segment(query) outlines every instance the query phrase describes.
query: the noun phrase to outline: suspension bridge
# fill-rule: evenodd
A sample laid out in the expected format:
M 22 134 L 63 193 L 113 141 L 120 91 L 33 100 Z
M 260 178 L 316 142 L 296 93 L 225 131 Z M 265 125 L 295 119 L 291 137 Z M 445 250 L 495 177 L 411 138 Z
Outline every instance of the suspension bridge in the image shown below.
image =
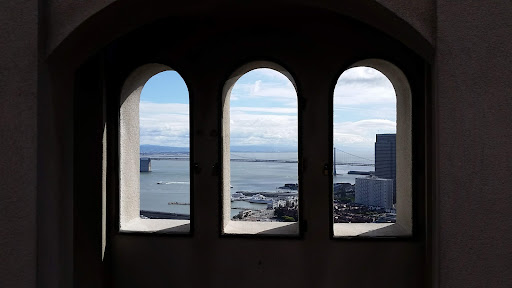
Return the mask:
M 290 153 L 261 153 L 261 155 L 252 152 L 244 153 L 231 153 L 231 162 L 251 162 L 274 163 L 298 163 L 297 157 L 286 157 L 292 154 Z M 361 156 L 338 149 L 334 148 L 333 156 L 333 161 L 334 165 L 363 166 L 375 166 L 374 159 L 369 159 L 371 158 Z M 153 160 L 177 160 L 188 161 L 189 159 L 188 155 L 183 155 L 175 156 L 177 155 L 153 154 L 144 154 L 145 157 L 149 157 Z M 256 154 L 261 157 L 256 158 Z M 335 166 L 333 168 L 335 171 Z
M 364 157 L 338 149 L 334 148 L 333 154 L 334 158 L 333 162 L 336 165 L 360 166 L 375 166 L 375 164 L 374 159 L 368 158 L 369 157 Z
M 296 158 L 279 157 L 290 153 L 278 154 L 280 153 L 271 153 L 276 155 L 275 159 L 268 159 L 273 156 L 269 156 L 270 153 L 265 155 L 260 158 L 255 158 L 253 153 L 231 153 L 231 162 L 253 162 L 276 163 L 296 163 L 298 162 Z M 367 158 L 351 153 L 341 150 L 335 148 L 334 157 L 334 161 L 335 165 L 362 166 L 375 166 L 374 159 Z

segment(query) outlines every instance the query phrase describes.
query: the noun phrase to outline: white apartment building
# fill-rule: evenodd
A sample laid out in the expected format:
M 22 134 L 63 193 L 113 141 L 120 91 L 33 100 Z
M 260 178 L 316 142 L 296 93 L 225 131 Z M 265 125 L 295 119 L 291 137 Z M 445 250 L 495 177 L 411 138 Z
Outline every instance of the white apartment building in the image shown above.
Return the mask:
M 393 180 L 380 178 L 373 176 L 362 178 L 356 178 L 355 187 L 355 203 L 361 204 L 369 206 L 379 206 L 387 209 L 391 209 L 393 205 Z

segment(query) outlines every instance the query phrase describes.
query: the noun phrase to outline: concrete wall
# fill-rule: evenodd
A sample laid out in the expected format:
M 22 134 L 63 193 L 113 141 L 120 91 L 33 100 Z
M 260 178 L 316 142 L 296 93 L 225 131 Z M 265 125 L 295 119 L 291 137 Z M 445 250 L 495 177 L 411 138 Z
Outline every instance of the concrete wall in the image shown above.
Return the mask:
M 507 0 L 493 1 L 485 5 L 480 1 L 449 1 L 439 0 L 437 6 L 437 38 L 435 86 L 437 94 L 435 106 L 437 110 L 438 128 L 437 144 L 439 164 L 437 172 L 439 215 L 438 219 L 440 256 L 439 279 L 442 287 L 510 287 L 512 283 L 512 246 L 510 241 L 512 233 L 512 218 L 508 216 L 512 208 L 512 163 L 511 159 L 512 149 L 512 2 Z
M 388 241 L 343 241 L 331 239 L 329 193 L 320 193 L 330 189 L 332 180 L 323 173 L 324 165 L 332 160 L 330 113 L 334 84 L 343 70 L 359 60 L 378 57 L 391 61 L 403 70 L 412 87 L 414 117 L 422 131 L 421 121 L 424 110 L 424 75 L 427 65 L 420 57 L 400 43 L 369 27 L 332 12 L 319 9 L 283 6 L 271 12 L 255 7 L 241 6 L 217 13 L 171 17 L 125 35 L 106 47 L 98 57 L 103 57 L 106 87 L 88 95 L 99 95 L 106 90 L 108 112 L 107 127 L 116 126 L 119 109 L 119 95 L 127 77 L 137 68 L 147 63 L 157 62 L 168 66 L 180 73 L 187 84 L 191 98 L 192 142 L 191 148 L 193 160 L 198 166 L 191 178 L 193 209 L 191 223 L 193 235 L 187 236 L 119 233 L 117 217 L 113 215 L 108 222 L 111 229 L 107 242 L 105 261 L 113 263 L 105 268 L 115 287 L 164 287 L 172 284 L 178 287 L 226 286 L 231 287 L 242 285 L 257 287 L 271 283 L 275 286 L 328 287 L 342 282 L 349 287 L 423 287 L 427 276 L 426 234 L 427 224 L 418 204 L 415 239 Z M 307 221 L 307 229 L 299 239 L 282 238 L 263 239 L 259 237 L 220 236 L 222 208 L 218 201 L 222 198 L 219 167 L 220 159 L 221 92 L 226 80 L 242 65 L 261 59 L 277 63 L 290 73 L 298 87 L 301 143 L 300 149 L 301 173 L 299 177 L 302 206 L 301 217 Z M 101 266 L 102 261 L 100 253 L 83 255 L 84 251 L 101 251 L 100 241 L 80 242 L 82 249 L 74 249 L 75 257 L 93 265 Z M 91 119 L 101 118 L 100 112 L 88 109 L 89 113 L 75 115 L 80 125 L 75 128 L 83 139 L 86 131 L 94 131 Z M 100 179 L 97 171 L 96 178 L 79 173 L 75 175 L 81 191 L 99 191 L 90 179 Z M 93 269 L 77 270 L 75 283 L 88 287 L 95 275 Z M 94 72 L 87 75 L 80 73 L 79 90 L 92 88 L 97 82 Z M 115 128 L 109 134 L 109 155 L 123 155 L 116 141 Z M 112 201 L 107 208 L 111 211 L 120 211 L 116 187 L 107 184 Z M 94 206 L 101 202 L 100 194 L 90 192 L 75 203 L 89 203 Z M 99 239 L 102 231 L 90 221 L 84 221 L 83 227 L 91 227 L 87 234 L 90 239 Z M 99 154 L 98 148 L 75 143 L 75 149 L 85 149 L 78 155 Z M 92 96 L 79 98 L 80 106 L 95 107 Z M 100 159 L 91 159 L 86 163 L 75 163 L 75 167 L 100 166 Z M 416 198 L 426 198 L 420 179 L 416 179 Z M 421 132 L 414 138 L 417 154 L 421 152 Z M 82 220 L 93 212 L 77 209 Z M 111 166 L 108 175 L 118 176 L 117 167 Z M 172 37 L 163 37 L 168 31 L 172 31 Z M 85 66 L 95 65 L 91 59 Z M 417 160 L 426 157 L 416 154 Z M 418 176 L 422 167 L 416 167 Z M 134 168 L 139 165 L 137 156 Z
M 425 254 L 434 254 L 433 265 L 434 285 L 441 287 L 512 287 L 512 248 L 509 241 L 512 234 L 511 206 L 512 168 L 510 158 L 512 143 L 511 90 L 512 68 L 512 2 L 499 0 L 484 4 L 480 1 L 415 1 L 381 0 L 382 7 L 366 0 L 358 4 L 327 1 L 302 1 L 305 6 L 323 8 L 342 14 L 364 15 L 363 20 L 415 49 L 424 47 L 410 28 L 416 29 L 425 43 L 435 44 L 433 90 L 435 96 L 432 105 L 436 129 L 428 146 L 437 156 L 429 187 L 435 192 L 431 219 L 434 223 L 433 250 L 425 247 Z M 114 39 L 152 19 L 167 15 L 192 15 L 212 9 L 206 2 L 195 2 L 177 9 L 159 9 L 164 2 L 104 1 L 84 1 L 16 2 L 3 1 L 0 5 L 0 60 L 1 64 L 0 79 L 0 149 L 3 153 L 0 162 L 0 287 L 36 287 L 36 276 L 40 287 L 71 287 L 73 279 L 73 168 L 73 107 L 73 76 L 79 64 Z M 136 286 L 141 281 L 157 286 L 168 286 L 167 280 L 184 285 L 201 284 L 196 275 L 199 267 L 208 271 L 206 279 L 221 282 L 231 265 L 223 261 L 226 251 L 230 251 L 233 263 L 244 263 L 248 247 L 285 251 L 297 274 L 306 275 L 304 285 L 331 286 L 347 264 L 342 256 L 358 249 L 359 242 L 332 243 L 313 236 L 308 247 L 323 247 L 341 257 L 327 260 L 299 241 L 271 243 L 265 240 L 218 239 L 215 223 L 206 214 L 195 219 L 204 229 L 193 238 L 176 238 L 172 242 L 173 247 L 189 247 L 183 250 L 150 248 L 169 246 L 168 238 L 154 237 L 148 241 L 136 236 L 121 237 L 109 251 L 131 251 L 108 265 L 121 274 L 133 275 L 131 285 Z M 216 143 L 211 131 L 217 128 L 215 124 L 200 121 L 217 117 L 208 105 L 199 105 L 195 112 L 201 125 L 197 130 L 197 140 L 212 144 L 212 148 L 197 152 L 195 156 L 212 162 Z M 413 245 L 392 243 L 367 243 L 368 253 L 376 252 L 406 266 L 417 249 Z M 253 271 L 274 271 L 283 268 L 266 253 L 258 261 L 247 263 L 247 275 L 240 275 L 240 279 L 250 278 Z M 164 256 L 176 263 L 165 267 L 129 266 L 130 260 Z M 425 281 L 416 272 L 393 280 L 399 286 Z M 208 190 L 214 176 L 206 176 L 196 184 L 199 190 Z M 307 273 L 319 263 L 333 269 L 312 276 Z M 315 199 L 312 212 L 322 213 L 328 205 Z M 321 235 L 328 227 L 310 224 L 310 233 Z M 361 272 L 360 279 L 387 277 L 377 270 L 372 275 Z M 208 87 L 215 79 L 203 78 L 196 83 L 197 87 Z M 170 272 L 184 277 L 169 279 L 156 277 Z M 216 195 L 206 195 L 202 202 L 216 201 Z M 395 16 L 394 21 L 382 21 L 387 12 Z M 400 23 L 409 23 L 409 31 L 399 31 Z M 317 93 L 313 86 L 304 86 L 305 91 Z M 426 48 L 418 54 L 426 57 L 431 52 Z M 353 9 L 359 5 L 367 5 L 367 10 Z M 136 247 L 149 244 L 148 248 L 141 251 Z M 214 243 L 216 250 L 202 245 Z M 192 93 L 209 93 L 199 88 Z M 251 251 L 248 255 L 257 256 L 259 251 Z M 97 263 L 94 254 L 89 263 Z M 98 273 L 95 265 L 89 273 Z M 206 30 L 202 37 L 211 37 Z M 314 145 L 307 148 L 314 154 Z M 36 272 L 36 252 L 39 265 Z M 93 232 L 94 239 L 102 238 Z
M 38 48 L 38 8 L 37 1 L 26 1 L 22 2 L 2 1 L 0 5 L 0 68 L 0 143 L 0 275 L 0 287 L 34 287 L 36 282 L 36 215 L 37 159 L 36 155 L 37 135 Z
M 421 34 L 429 43 L 435 44 L 436 40 L 436 31 L 435 27 L 436 19 L 436 1 L 432 0 L 417 0 L 413 1 L 403 0 L 378 0 L 376 1 L 394 13 L 400 18 L 409 24 Z
M 148 1 L 105 0 L 81 1 L 77 2 L 52 0 L 47 2 L 46 7 L 48 22 L 48 32 L 46 50 L 49 55 L 67 37 L 84 22 L 90 20 L 99 12 L 106 7 L 117 11 L 113 17 L 120 17 L 131 16 L 121 24 L 129 28 L 133 28 L 150 21 L 175 12 L 171 10 L 181 10 L 193 13 L 200 11 L 210 11 L 225 6 L 232 6 L 228 0 L 213 1 L 199 0 L 174 3 L 169 7 L 168 1 Z M 396 28 L 397 23 L 382 23 L 380 17 L 375 17 L 373 11 L 387 9 L 389 13 L 394 14 L 417 30 L 431 45 L 435 40 L 435 2 L 431 0 L 417 0 L 413 2 L 405 0 L 381 0 L 377 1 L 369 0 L 332 1 L 328 0 L 301 0 L 289 2 L 295 5 L 301 5 L 307 7 L 316 7 L 335 11 L 343 15 L 349 15 L 384 30 Z M 270 11 L 279 2 L 287 3 L 289 1 L 277 1 L 263 0 L 245 4 L 267 7 Z M 118 11 L 128 12 L 133 9 L 134 15 L 122 15 Z M 400 39 L 404 35 L 395 35 Z

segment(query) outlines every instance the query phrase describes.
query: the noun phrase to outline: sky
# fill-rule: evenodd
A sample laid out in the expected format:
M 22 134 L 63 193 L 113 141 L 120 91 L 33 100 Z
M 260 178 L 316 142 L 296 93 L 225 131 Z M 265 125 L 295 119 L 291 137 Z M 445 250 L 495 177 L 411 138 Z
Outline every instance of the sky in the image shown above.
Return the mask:
M 155 75 L 147 81 L 142 90 L 141 95 L 139 112 L 140 120 L 140 145 L 146 144 L 177 147 L 189 147 L 189 96 L 188 89 L 184 81 L 178 73 L 174 71 L 165 71 Z
M 232 146 L 262 145 L 269 146 L 274 150 L 296 150 L 298 141 L 297 97 L 294 86 L 286 76 L 274 70 L 268 69 L 255 69 L 245 74 L 237 80 L 231 92 L 230 99 L 230 142 Z
M 377 70 L 367 67 L 357 67 L 346 70 L 338 80 L 334 91 L 333 110 L 333 145 L 339 149 L 350 152 L 367 151 L 373 153 L 376 134 L 387 133 L 396 133 L 396 96 L 395 91 L 389 79 Z
M 240 77 L 233 87 L 230 97 L 230 141 L 232 146 L 265 146 L 275 150 L 296 150 L 298 130 L 297 107 L 297 98 L 295 88 L 288 78 L 275 70 L 263 68 L 253 70 Z M 357 67 L 345 71 L 339 78 L 334 91 L 333 110 L 333 136 L 334 146 L 344 151 L 358 153 L 373 153 L 376 133 L 396 133 L 396 97 L 392 84 L 383 74 L 373 68 Z M 141 93 L 140 114 L 140 143 L 176 147 L 189 147 L 189 123 L 188 90 L 185 83 L 176 71 L 166 71 L 153 76 L 145 85 Z

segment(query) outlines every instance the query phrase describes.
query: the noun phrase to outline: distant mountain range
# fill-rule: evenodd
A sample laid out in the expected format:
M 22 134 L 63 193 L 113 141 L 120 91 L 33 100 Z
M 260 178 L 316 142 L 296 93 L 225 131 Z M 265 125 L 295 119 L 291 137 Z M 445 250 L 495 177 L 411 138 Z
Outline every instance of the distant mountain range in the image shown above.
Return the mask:
M 274 146 L 256 145 L 253 145 L 249 146 L 231 146 L 230 149 L 231 152 L 297 152 L 297 148 L 292 147 L 280 146 Z
M 189 152 L 189 148 L 187 147 L 175 147 L 165 146 L 153 145 L 149 145 L 143 144 L 145 145 L 140 145 L 140 153 L 156 153 L 175 152 L 179 152 L 183 153 L 185 152 Z
M 231 152 L 295 152 L 298 150 L 288 147 L 265 146 L 263 145 L 255 145 L 251 146 L 231 146 Z M 184 153 L 189 152 L 189 147 L 179 147 L 165 146 L 142 144 L 144 145 L 140 145 L 140 153 L 165 153 L 170 152 L 168 153 L 175 152 L 173 153 L 179 152 Z

